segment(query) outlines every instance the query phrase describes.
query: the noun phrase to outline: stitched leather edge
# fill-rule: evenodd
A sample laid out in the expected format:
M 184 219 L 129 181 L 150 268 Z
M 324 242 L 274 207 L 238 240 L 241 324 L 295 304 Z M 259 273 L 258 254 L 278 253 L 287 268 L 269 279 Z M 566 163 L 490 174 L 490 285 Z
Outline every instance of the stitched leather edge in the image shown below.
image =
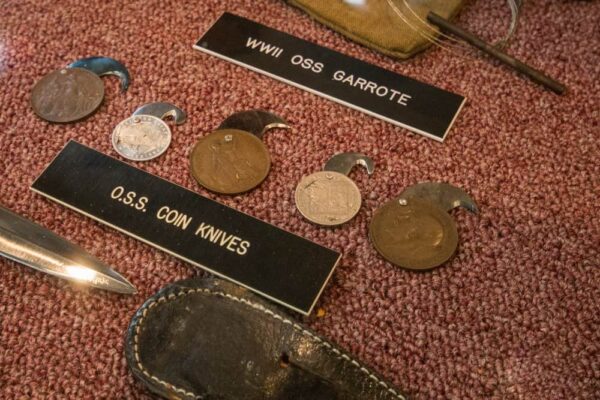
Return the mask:
M 370 371 L 348 355 L 338 349 L 328 342 L 304 328 L 299 324 L 281 316 L 260 304 L 222 292 L 213 291 L 206 288 L 195 288 L 193 289 L 185 289 L 176 293 L 172 293 L 157 298 L 146 304 L 141 311 L 141 316 L 134 330 L 132 338 L 135 362 L 140 372 L 150 379 L 161 385 L 165 388 L 195 399 L 202 400 L 203 397 L 167 382 L 150 373 L 143 365 L 140 358 L 138 342 L 138 336 L 149 310 L 162 303 L 168 302 L 182 296 L 199 293 L 227 298 L 255 309 L 271 317 L 291 326 L 304 335 L 316 340 L 320 346 L 328 349 L 334 353 L 338 359 L 348 362 L 377 384 L 381 386 L 398 400 L 408 400 L 404 396 L 391 387 Z

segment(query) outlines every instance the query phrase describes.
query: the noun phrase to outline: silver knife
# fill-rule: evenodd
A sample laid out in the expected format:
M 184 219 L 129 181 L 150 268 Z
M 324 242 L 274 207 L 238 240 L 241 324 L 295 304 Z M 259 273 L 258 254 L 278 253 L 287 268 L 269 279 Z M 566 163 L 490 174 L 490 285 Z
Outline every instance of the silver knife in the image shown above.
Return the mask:
M 133 294 L 137 292 L 136 288 L 121 275 L 88 253 L 83 249 L 41 226 L 30 221 L 0 206 L 0 255 L 51 275 L 97 288 L 124 294 Z

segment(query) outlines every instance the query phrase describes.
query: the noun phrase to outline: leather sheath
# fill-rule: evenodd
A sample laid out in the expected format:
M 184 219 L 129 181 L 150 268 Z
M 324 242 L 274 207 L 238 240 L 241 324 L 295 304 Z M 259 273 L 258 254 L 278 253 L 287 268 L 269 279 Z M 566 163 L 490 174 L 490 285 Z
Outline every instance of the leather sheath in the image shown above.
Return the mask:
M 127 361 L 134 375 L 153 392 L 168 399 L 251 400 L 406 400 L 401 392 L 348 354 L 296 321 L 280 308 L 236 285 L 217 279 L 196 278 L 171 284 L 148 299 L 135 314 L 128 329 L 125 349 Z

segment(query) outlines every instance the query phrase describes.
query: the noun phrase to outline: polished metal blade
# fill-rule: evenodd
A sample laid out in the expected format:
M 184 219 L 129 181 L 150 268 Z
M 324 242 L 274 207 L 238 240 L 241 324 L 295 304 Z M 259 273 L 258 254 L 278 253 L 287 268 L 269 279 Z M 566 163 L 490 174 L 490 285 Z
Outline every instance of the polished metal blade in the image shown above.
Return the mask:
M 326 163 L 323 169 L 326 171 L 333 171 L 348 175 L 355 166 L 359 165 L 364 167 L 370 176 L 374 171 L 375 165 L 373 160 L 369 157 L 361 153 L 349 152 L 345 153 L 339 153 L 330 158 Z
M 173 121 L 178 125 L 182 124 L 187 120 L 187 115 L 185 111 L 174 105 L 170 103 L 166 102 L 155 102 L 146 104 L 138 108 L 132 115 L 151 115 L 163 120 L 168 117 L 173 118 Z
M 287 129 L 291 128 L 285 120 L 276 114 L 262 110 L 249 110 L 232 114 L 219 125 L 218 129 L 237 129 L 252 133 L 259 138 L 263 137 L 266 131 L 276 128 L 280 128 Z
M 95 73 L 99 76 L 110 75 L 116 75 L 120 80 L 122 93 L 128 89 L 130 82 L 130 75 L 128 69 L 120 62 L 109 57 L 96 56 L 81 59 L 73 62 L 66 67 L 71 68 L 83 68 Z
M 51 275 L 97 288 L 125 294 L 133 294 L 137 292 L 134 286 L 118 273 L 88 253 L 83 249 L 50 231 L 0 206 L 0 255 Z
M 405 199 L 414 198 L 418 198 L 429 201 L 436 204 L 448 212 L 457 207 L 462 207 L 475 214 L 479 212 L 477 205 L 473 199 L 461 188 L 442 182 L 422 182 L 408 187 L 401 193 L 400 197 Z

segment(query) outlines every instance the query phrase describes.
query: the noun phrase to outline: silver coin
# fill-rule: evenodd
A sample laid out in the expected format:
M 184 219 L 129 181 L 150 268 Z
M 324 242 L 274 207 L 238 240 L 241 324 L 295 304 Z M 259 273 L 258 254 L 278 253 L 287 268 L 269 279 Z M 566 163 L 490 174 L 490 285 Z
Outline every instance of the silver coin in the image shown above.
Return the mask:
M 112 134 L 112 143 L 115 150 L 122 156 L 128 159 L 136 161 L 146 161 L 157 157 L 166 151 L 170 144 L 171 140 L 171 131 L 167 124 L 162 120 L 156 117 L 148 115 L 136 115 L 128 118 L 117 125 Z
M 361 205 L 361 195 L 359 190 L 355 183 L 349 178 L 341 173 L 330 171 L 320 171 L 307 176 L 301 180 L 296 188 L 295 195 L 295 199 L 296 205 L 299 211 L 305 218 L 314 223 L 326 226 L 333 226 L 342 224 L 353 218 L 359 212 Z

